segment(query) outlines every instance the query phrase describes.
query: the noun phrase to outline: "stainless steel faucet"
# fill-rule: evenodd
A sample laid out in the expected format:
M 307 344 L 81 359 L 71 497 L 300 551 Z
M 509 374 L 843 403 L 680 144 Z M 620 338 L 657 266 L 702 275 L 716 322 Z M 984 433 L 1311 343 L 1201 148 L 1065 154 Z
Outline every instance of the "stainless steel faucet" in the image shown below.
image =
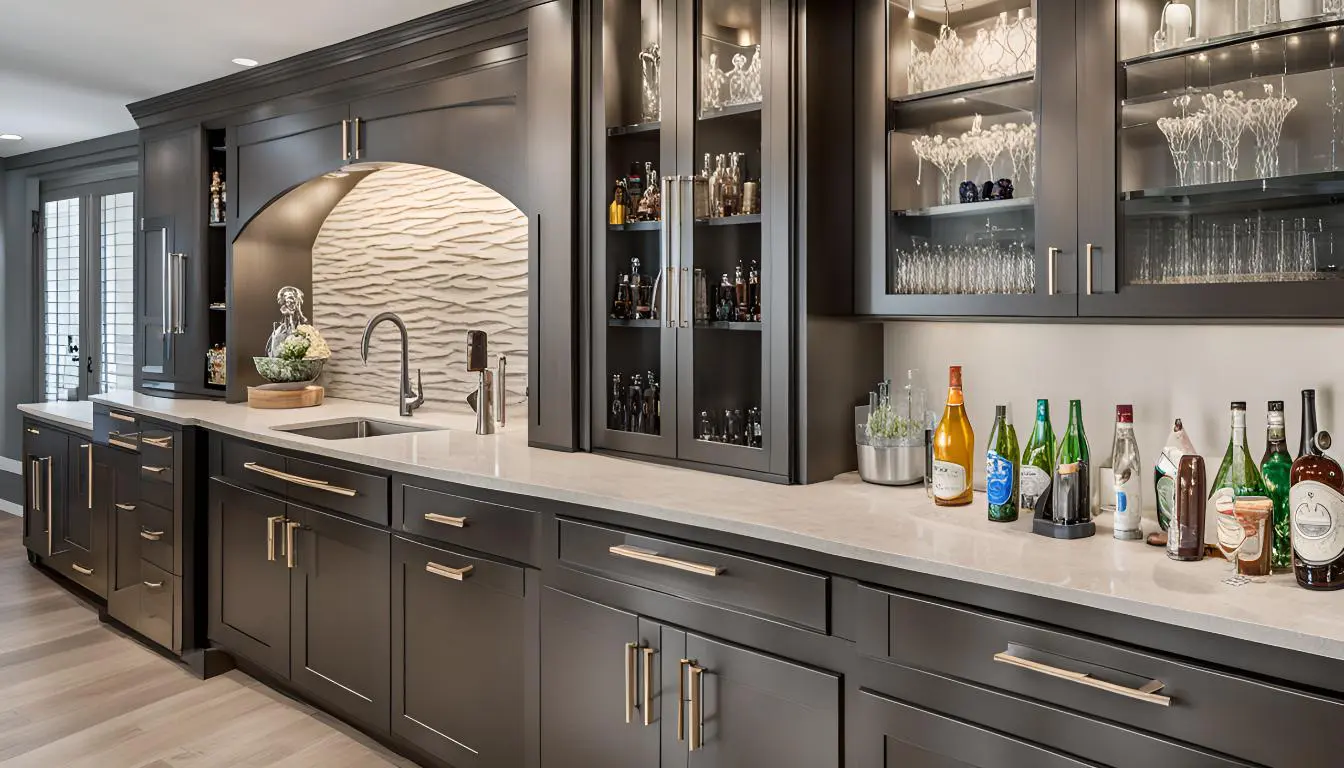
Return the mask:
M 424 400 L 421 372 L 418 368 L 416 384 L 413 388 L 409 374 L 409 340 L 406 326 L 399 316 L 391 312 L 383 312 L 372 318 L 365 327 L 361 345 L 361 354 L 363 362 L 367 365 L 371 336 L 375 327 L 385 321 L 392 322 L 400 332 L 401 342 L 399 414 L 404 417 L 409 417 L 416 408 L 423 404 Z
M 497 370 L 493 372 L 486 366 L 488 355 L 488 340 L 485 331 L 468 331 L 468 371 L 479 374 L 477 389 L 468 395 L 467 401 L 477 416 L 476 435 L 494 435 L 497 426 L 505 426 L 506 408 L 505 403 L 507 358 L 502 354 L 498 356 Z

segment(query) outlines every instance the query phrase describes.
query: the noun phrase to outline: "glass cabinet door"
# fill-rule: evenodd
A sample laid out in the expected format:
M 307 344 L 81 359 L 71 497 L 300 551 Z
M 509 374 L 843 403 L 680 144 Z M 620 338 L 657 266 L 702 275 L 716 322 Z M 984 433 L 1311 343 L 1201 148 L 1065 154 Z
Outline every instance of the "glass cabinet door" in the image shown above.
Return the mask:
M 677 241 L 680 339 L 678 343 L 679 373 L 678 433 L 683 459 L 764 472 L 771 470 L 769 445 L 787 429 L 787 416 L 771 411 L 773 391 L 771 346 L 787 308 L 770 290 L 787 279 L 788 238 L 775 231 L 787 215 L 787 196 L 774 193 L 788 166 L 766 161 L 784 148 L 773 130 L 788 112 L 773 96 L 769 58 L 776 54 L 770 0 L 696 0 L 684 3 L 682 22 L 691 33 L 682 48 L 679 91 L 687 110 L 681 117 L 677 156 L 682 173 L 674 183 L 680 194 Z
M 1344 5 L 1318 0 L 1253 2 L 1225 0 L 1180 3 L 1157 0 L 1119 0 L 1113 16 L 1104 10 L 1083 25 L 1112 40 L 1108 64 L 1115 92 L 1106 94 L 1112 107 L 1097 103 L 1097 110 L 1115 116 L 1113 174 L 1098 181 L 1098 206 L 1110 205 L 1115 239 L 1098 232 L 1097 241 L 1112 247 L 1094 265 L 1100 273 L 1084 284 L 1083 312 L 1181 317 L 1344 317 L 1340 288 L 1344 211 L 1337 204 L 1344 189 L 1344 85 L 1339 67 L 1344 65 Z
M 1075 93 L 1073 0 L 1004 0 L 947 4 L 939 0 L 891 0 L 887 4 L 887 236 L 884 284 L 875 286 L 877 315 L 1053 315 L 1075 313 L 1076 228 L 1075 201 Z
M 662 74 L 675 72 L 676 46 L 667 44 L 675 27 L 675 0 L 597 0 L 593 16 L 595 48 L 593 99 L 594 150 L 592 160 L 594 223 L 592 262 L 594 334 L 592 403 L 594 447 L 670 458 L 676 455 L 677 330 L 669 305 L 674 229 L 667 225 L 670 175 L 674 167 L 677 103 L 674 78 Z

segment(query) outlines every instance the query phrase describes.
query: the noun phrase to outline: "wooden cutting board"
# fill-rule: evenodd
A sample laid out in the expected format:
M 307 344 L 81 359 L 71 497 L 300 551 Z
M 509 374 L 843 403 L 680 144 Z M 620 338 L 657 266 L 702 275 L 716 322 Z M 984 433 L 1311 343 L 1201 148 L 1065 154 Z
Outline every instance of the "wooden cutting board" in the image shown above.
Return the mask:
M 287 409 L 312 407 L 321 405 L 324 400 L 324 387 L 315 385 L 309 385 L 300 389 L 269 389 L 261 387 L 248 387 L 248 407 L 262 409 Z

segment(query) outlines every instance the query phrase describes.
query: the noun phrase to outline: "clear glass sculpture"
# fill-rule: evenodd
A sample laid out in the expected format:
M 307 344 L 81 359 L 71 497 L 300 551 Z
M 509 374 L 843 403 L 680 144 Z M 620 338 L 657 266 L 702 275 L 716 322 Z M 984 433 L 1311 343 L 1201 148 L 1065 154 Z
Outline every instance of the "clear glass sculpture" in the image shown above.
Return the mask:
M 661 71 L 661 55 L 660 46 L 656 43 L 652 43 L 639 54 L 642 71 L 642 89 L 641 122 L 658 122 L 661 118 L 661 92 L 660 87 Z
M 1257 145 L 1256 172 L 1258 178 L 1269 178 L 1279 175 L 1279 146 L 1283 125 L 1288 115 L 1297 105 L 1297 100 L 1282 94 L 1276 96 L 1274 86 L 1267 83 L 1264 87 L 1264 98 L 1250 100 L 1246 103 L 1249 126 L 1255 137 Z

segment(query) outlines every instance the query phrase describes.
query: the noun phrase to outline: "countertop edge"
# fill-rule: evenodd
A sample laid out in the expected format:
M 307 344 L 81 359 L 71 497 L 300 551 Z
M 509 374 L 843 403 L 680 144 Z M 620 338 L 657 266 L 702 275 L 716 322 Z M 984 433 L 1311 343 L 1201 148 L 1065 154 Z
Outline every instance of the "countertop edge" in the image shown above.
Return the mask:
M 33 404 L 20 404 L 16 407 L 27 417 L 66 429 L 76 430 L 87 436 L 91 436 L 93 429 L 92 419 L 85 421 L 49 411 L 45 404 L 35 403 Z

